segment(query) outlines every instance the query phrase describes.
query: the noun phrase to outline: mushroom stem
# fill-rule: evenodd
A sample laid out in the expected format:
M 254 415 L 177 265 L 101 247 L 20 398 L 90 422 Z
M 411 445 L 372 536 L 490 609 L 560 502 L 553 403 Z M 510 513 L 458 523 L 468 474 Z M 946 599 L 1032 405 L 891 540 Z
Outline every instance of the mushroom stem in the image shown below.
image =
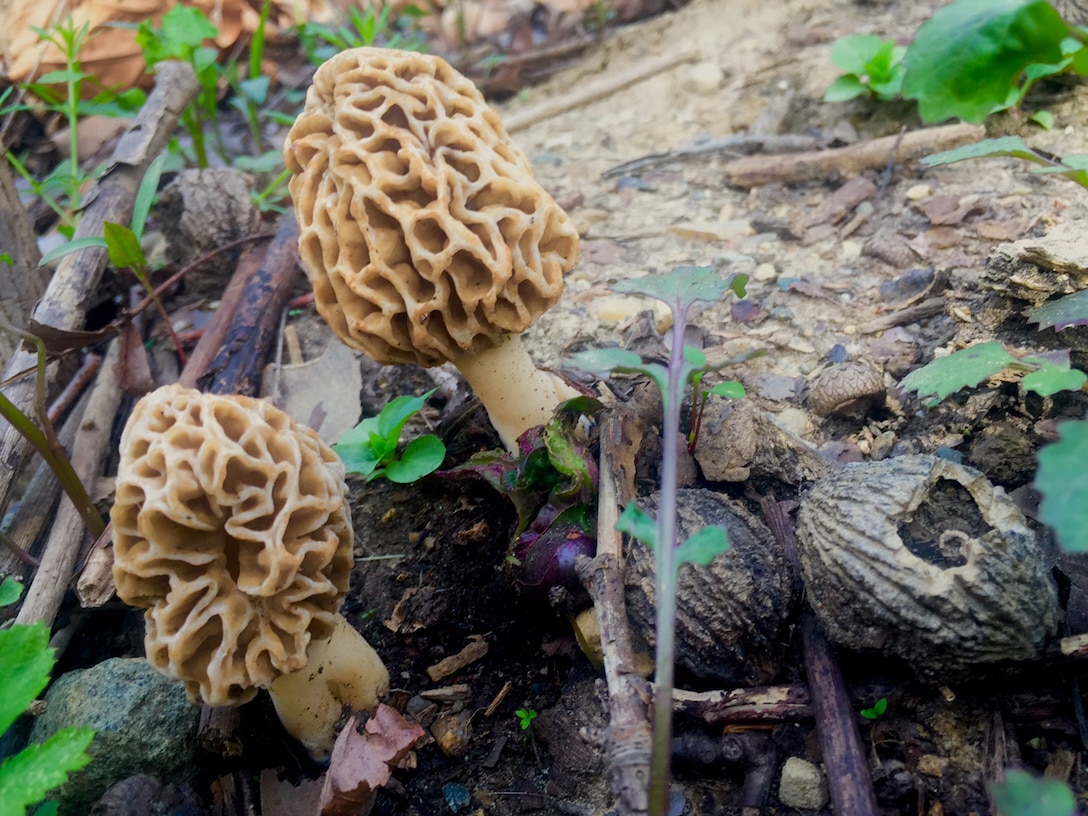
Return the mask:
M 459 354 L 451 360 L 468 382 L 486 409 L 506 448 L 512 452 L 518 452 L 517 439 L 525 430 L 551 421 L 559 402 L 578 396 L 578 392 L 555 375 L 537 368 L 521 341 L 520 335 L 510 334 L 503 337 L 497 345 L 483 352 Z
M 388 671 L 375 651 L 356 629 L 341 615 L 336 615 L 333 631 L 328 639 L 311 642 L 307 651 L 307 665 L 300 670 L 279 676 L 268 687 L 276 711 L 287 732 L 301 743 L 315 760 L 325 759 L 330 755 L 337 735 L 336 724 L 346 703 L 356 710 L 373 711 L 390 685 Z

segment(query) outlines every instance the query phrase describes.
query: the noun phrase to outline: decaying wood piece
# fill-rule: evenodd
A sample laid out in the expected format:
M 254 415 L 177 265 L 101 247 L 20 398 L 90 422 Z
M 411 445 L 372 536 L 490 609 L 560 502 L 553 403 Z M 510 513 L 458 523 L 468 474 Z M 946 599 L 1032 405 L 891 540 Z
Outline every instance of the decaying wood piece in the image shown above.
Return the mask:
M 857 727 L 855 713 L 831 646 L 807 604 L 801 611 L 801 631 L 803 659 L 835 816 L 875 816 L 879 813 L 866 753 Z M 798 549 L 787 505 L 768 496 L 761 499 L 764 517 L 775 538 L 797 564 Z
M 626 70 L 607 74 L 594 81 L 586 83 L 574 90 L 536 105 L 505 114 L 503 119 L 507 132 L 511 133 L 525 129 L 539 122 L 587 105 L 630 86 L 698 58 L 697 52 L 687 51 L 678 53 L 667 53 L 637 62 Z
M 799 151 L 814 150 L 820 143 L 816 137 L 798 134 L 751 133 L 712 138 L 700 138 L 669 151 L 646 155 L 609 168 L 602 174 L 602 178 L 614 178 L 680 160 L 722 154 L 737 156 L 746 156 L 758 153 L 767 154 L 795 153 Z
M 89 536 L 83 518 L 66 496 L 58 507 L 40 563 L 17 616 L 17 622 L 27 624 L 42 620 L 51 628 L 78 560 L 82 542 Z M 75 473 L 83 484 L 92 484 L 100 475 L 112 441 L 111 435 L 113 420 L 120 404 L 121 394 L 116 372 L 120 343 L 115 340 L 111 344 L 87 402 L 87 406 L 72 443 L 70 460 Z
M 698 692 L 676 689 L 673 696 L 674 712 L 688 716 L 710 725 L 723 725 L 794 722 L 811 719 L 813 715 L 813 708 L 808 690 L 801 686 L 772 686 L 764 687 Z
M 977 125 L 957 124 L 913 131 L 902 135 L 884 137 L 839 148 L 791 154 L 745 157 L 728 163 L 722 168 L 727 182 L 736 186 L 748 188 L 773 183 L 791 183 L 822 180 L 835 176 L 853 176 L 865 170 L 885 168 L 891 156 L 898 164 L 913 161 L 926 155 L 980 140 L 985 137 L 985 128 Z
M 102 236 L 104 221 L 126 224 L 131 220 L 136 192 L 150 162 L 163 150 L 176 129 L 179 115 L 200 89 L 190 65 L 166 61 L 158 66 L 158 80 L 140 113 L 117 145 L 108 168 L 92 189 L 74 238 Z M 89 247 L 62 259 L 32 317 L 39 323 L 63 330 L 77 330 L 83 327 L 86 313 L 108 259 L 105 248 Z M 34 449 L 12 426 L 5 424 L 0 440 L 0 460 L 6 464 L 0 471 L 0 508 L 7 506 L 14 480 L 24 467 Z M 23 376 L 6 389 L 5 395 L 24 412 L 29 412 L 33 402 L 35 386 L 33 376 Z M 15 378 L 35 366 L 35 354 L 20 349 L 8 361 L 5 379 Z M 56 366 L 50 366 L 46 375 L 51 381 L 55 377 Z
M 579 575 L 594 602 L 599 620 L 605 672 L 609 694 L 609 725 L 607 729 L 605 750 L 608 758 L 611 788 L 617 800 L 617 812 L 622 816 L 636 816 L 647 813 L 652 734 L 649 718 L 650 688 L 637 672 L 625 605 L 621 535 L 616 530 L 618 507 L 614 460 L 618 458 L 611 449 L 622 436 L 619 418 L 609 413 L 602 421 L 598 509 L 598 551 L 593 559 L 581 557 L 577 567 Z
M 45 271 L 39 265 L 41 255 L 29 217 L 20 200 L 7 162 L 0 162 L 0 253 L 7 253 L 11 262 L 0 262 L 0 321 L 18 329 L 23 329 L 36 304 L 44 294 L 48 278 Z M 20 339 L 0 331 L 0 366 L 5 365 L 20 343 Z
M 799 595 L 797 577 L 785 552 L 762 523 L 739 503 L 715 491 L 700 489 L 680 489 L 676 500 L 680 541 L 708 526 L 719 525 L 727 530 L 730 547 L 707 566 L 686 563 L 679 569 L 675 629 L 677 667 L 695 676 L 727 687 L 763 685 L 776 676 Z M 651 549 L 635 542 L 627 548 L 626 601 L 632 628 L 650 644 L 655 644 L 655 558 Z M 657 510 L 657 495 L 640 499 L 640 505 L 653 516 Z
M 1049 564 L 1015 502 L 976 470 L 933 456 L 903 456 L 880 461 L 849 464 L 821 479 L 802 500 L 797 529 L 799 553 L 810 604 L 831 640 L 848 648 L 899 656 L 922 676 L 946 680 L 973 666 L 1001 661 L 1034 659 L 1058 627 L 1057 595 Z

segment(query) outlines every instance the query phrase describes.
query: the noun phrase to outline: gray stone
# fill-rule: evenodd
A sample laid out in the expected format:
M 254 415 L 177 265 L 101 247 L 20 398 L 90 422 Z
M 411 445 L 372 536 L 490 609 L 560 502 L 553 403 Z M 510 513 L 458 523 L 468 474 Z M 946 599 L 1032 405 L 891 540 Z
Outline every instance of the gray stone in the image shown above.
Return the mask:
M 47 710 L 34 724 L 30 737 L 31 743 L 41 743 L 64 727 L 88 727 L 97 732 L 88 749 L 91 762 L 50 795 L 60 801 L 60 814 L 86 814 L 93 803 L 115 782 L 138 774 L 148 774 L 166 783 L 187 781 L 193 771 L 199 708 L 187 701 L 182 685 L 163 676 L 141 659 L 109 659 L 89 669 L 71 672 L 60 677 L 45 695 Z
M 779 800 L 785 806 L 799 809 L 816 810 L 823 808 L 828 802 L 829 796 L 826 778 L 820 768 L 813 764 L 797 757 L 791 757 L 786 760 L 782 770 L 779 791 Z

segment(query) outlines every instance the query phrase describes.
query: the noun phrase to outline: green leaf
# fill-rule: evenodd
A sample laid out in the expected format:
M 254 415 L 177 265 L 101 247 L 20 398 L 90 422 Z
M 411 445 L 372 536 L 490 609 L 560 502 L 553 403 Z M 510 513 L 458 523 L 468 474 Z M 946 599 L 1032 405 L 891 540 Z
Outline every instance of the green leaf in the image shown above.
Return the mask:
M 92 76 L 91 74 L 82 71 L 74 70 L 57 70 L 45 73 L 36 79 L 36 82 L 45 85 L 64 84 L 70 82 L 80 82 Z
M 739 274 L 726 278 L 711 267 L 684 266 L 674 268 L 667 273 L 619 280 L 610 286 L 615 292 L 645 295 L 665 302 L 672 308 L 684 311 L 696 302 L 719 302 L 730 290 L 743 298 L 747 276 Z
M 0 668 L 0 734 L 6 731 L 46 686 L 54 661 L 53 651 L 48 646 L 49 630 L 42 622 L 31 625 L 15 625 L 6 630 L 0 630 L 0 653 L 3 657 Z
M 931 394 L 941 400 L 965 387 L 973 386 L 998 373 L 1018 360 L 1003 349 L 999 341 L 991 341 L 963 349 L 945 357 L 936 359 L 906 376 L 900 384 L 903 389 L 917 392 L 920 398 Z
M 1037 361 L 1032 358 L 1025 358 L 1025 362 L 1036 362 L 1040 365 L 1039 369 L 1026 375 L 1022 381 L 1022 385 L 1025 390 L 1047 397 L 1062 391 L 1079 391 L 1088 380 L 1088 375 L 1078 369 L 1071 369 L 1068 365 L 1061 367 L 1047 361 Z
M 738 399 L 743 398 L 746 394 L 745 389 L 741 383 L 733 381 L 727 381 L 715 384 L 707 393 L 713 395 L 722 396 L 731 399 Z
M 934 167 L 959 162 L 963 160 L 990 157 L 1012 157 L 1049 165 L 1051 163 L 1029 148 L 1019 136 L 1006 136 L 982 141 L 924 157 L 920 162 L 923 167 Z
M 573 354 L 565 363 L 566 367 L 585 371 L 602 377 L 614 372 L 643 374 L 653 379 L 663 394 L 667 388 L 667 369 L 658 363 L 645 363 L 637 353 L 626 349 L 605 348 L 603 349 L 591 349 Z
M 120 268 L 130 268 L 136 270 L 141 270 L 147 266 L 146 260 L 138 239 L 131 229 L 122 225 L 107 221 L 103 225 L 104 235 L 111 263 Z
M 834 65 L 846 74 L 853 74 L 859 76 L 868 73 L 870 64 L 885 45 L 885 41 L 879 36 L 870 34 L 859 34 L 842 37 L 836 40 L 832 47 L 831 54 L 831 59 Z
M 1035 487 L 1043 496 L 1039 512 L 1041 520 L 1052 528 L 1061 547 L 1068 552 L 1077 553 L 1088 552 L 1088 468 L 1083 467 L 1088 458 L 1088 421 L 1064 422 L 1059 429 L 1059 441 L 1044 447 L 1039 451 Z
M 107 248 L 106 240 L 97 236 L 89 236 L 71 240 L 60 246 L 44 254 L 41 259 L 39 265 L 44 266 L 51 265 L 65 256 L 89 247 Z
M 1062 60 L 1062 42 L 1068 33 L 1068 27 L 1054 8 L 1045 0 L 957 0 L 937 10 L 920 28 L 903 61 L 906 72 L 902 93 L 906 98 L 918 100 L 921 119 L 930 123 L 956 117 L 972 122 L 981 122 L 990 114 L 1009 106 L 1010 94 L 1018 88 L 1022 74 L 1029 65 L 1055 63 Z
M 12 605 L 18 601 L 21 596 L 23 589 L 23 584 L 11 576 L 6 576 L 0 584 L 0 607 Z
M 1031 115 L 1028 119 L 1029 122 L 1036 124 L 1046 130 L 1052 130 L 1054 123 L 1054 116 L 1050 111 L 1044 110 L 1040 110 Z
M 406 447 L 400 459 L 390 462 L 380 474 L 392 482 L 404 484 L 412 483 L 436 470 L 442 463 L 445 457 L 446 449 L 441 440 L 436 436 L 428 434 L 412 440 Z
M 5 253 L 0 253 L 0 262 L 1 262 L 9 266 L 13 266 L 14 262 L 12 257 L 9 253 L 3 252 Z
M 275 149 L 267 151 L 256 157 L 248 156 L 239 156 L 235 158 L 233 164 L 237 169 L 254 173 L 263 173 L 275 171 L 284 166 L 283 150 Z
M 94 731 L 86 728 L 67 728 L 60 730 L 44 743 L 29 746 L 0 765 L 0 816 L 23 816 L 26 807 L 42 800 L 48 791 L 67 781 L 69 773 L 81 769 L 91 760 L 85 751 L 94 736 Z
M 685 563 L 692 563 L 703 566 L 708 566 L 716 556 L 727 551 L 729 547 L 727 532 L 722 526 L 708 526 L 699 530 L 677 547 L 675 557 L 676 568 Z
M 175 5 L 172 9 L 165 14 L 162 20 L 160 29 L 163 39 L 175 46 L 186 46 L 192 49 L 198 48 L 208 39 L 214 40 L 218 35 L 218 30 L 198 8 L 179 5 Z
M 239 89 L 246 99 L 255 104 L 260 105 L 266 102 L 271 79 L 269 76 L 265 75 L 239 81 Z
M 626 534 L 639 541 L 653 548 L 656 544 L 657 527 L 654 518 L 641 509 L 635 502 L 631 502 L 625 507 L 617 521 L 616 527 L 617 531 Z
M 847 74 L 839 77 L 826 90 L 822 101 L 829 103 L 849 101 L 869 92 L 869 87 L 863 83 L 856 75 Z
M 1048 301 L 1041 306 L 1026 312 L 1028 320 L 1039 323 L 1040 329 L 1053 327 L 1057 332 L 1071 326 L 1088 325 L 1088 288 L 1070 295 Z
M 874 720 L 880 717 L 886 712 L 887 706 L 887 698 L 881 698 L 875 702 L 873 706 L 860 710 L 861 716 L 867 719 Z
M 131 223 L 133 233 L 138 243 L 142 237 L 145 229 L 148 216 L 157 191 L 166 157 L 166 153 L 160 153 L 149 165 L 137 191 Z M 139 255 L 143 256 L 142 250 Z
M 1067 784 L 1058 779 L 1038 778 L 1027 771 L 1019 770 L 1010 770 L 1006 772 L 1005 781 L 992 784 L 991 789 L 994 804 L 1003 816 L 1071 816 L 1076 810 L 1076 798 Z
M 378 418 L 378 433 L 387 439 L 397 441 L 404 426 L 410 418 L 424 407 L 427 401 L 436 392 L 436 387 L 417 397 L 413 397 L 405 395 L 394 398 L 382 409 Z

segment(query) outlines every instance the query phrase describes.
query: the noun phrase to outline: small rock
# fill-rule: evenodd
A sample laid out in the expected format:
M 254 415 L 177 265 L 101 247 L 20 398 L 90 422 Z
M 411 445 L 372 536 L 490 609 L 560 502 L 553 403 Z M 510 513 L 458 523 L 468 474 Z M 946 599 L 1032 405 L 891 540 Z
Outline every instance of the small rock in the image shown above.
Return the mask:
M 844 240 L 840 245 L 840 251 L 841 259 L 845 262 L 849 262 L 857 260 L 860 256 L 862 251 L 862 245 L 856 241 L 848 240 Z
M 920 201 L 928 198 L 931 194 L 931 189 L 929 185 L 925 184 L 919 184 L 911 187 L 907 190 L 906 195 L 907 200 L 912 201 Z
M 724 79 L 724 73 L 718 64 L 712 61 L 703 61 L 691 66 L 687 71 L 681 85 L 682 89 L 688 92 L 703 95 L 708 95 L 717 91 Z
M 769 282 L 775 280 L 779 273 L 772 263 L 760 263 L 754 270 L 752 276 L 753 280 L 760 282 Z
M 574 225 L 580 237 L 587 237 L 591 232 L 593 227 L 598 224 L 608 220 L 609 214 L 606 210 L 591 208 L 584 208 L 578 210 L 573 214 L 572 219 Z
M 815 810 L 823 808 L 827 803 L 829 798 L 827 782 L 822 771 L 815 765 L 797 757 L 791 757 L 786 760 L 782 770 L 779 791 L 779 801 L 786 806 L 800 809 Z
M 89 811 L 89 816 L 199 816 L 205 812 L 193 790 L 187 786 L 165 785 L 153 777 L 140 775 L 122 780 L 113 785 Z
M 735 219 L 728 221 L 699 221 L 687 222 L 670 226 L 669 231 L 680 238 L 690 240 L 717 241 L 725 241 L 750 236 L 754 234 L 751 224 L 747 219 Z
M 46 713 L 35 721 L 30 737 L 31 743 L 42 743 L 64 727 L 88 727 L 97 732 L 88 749 L 91 761 L 84 769 L 71 776 L 67 784 L 49 794 L 60 801 L 60 814 L 86 814 L 91 805 L 112 785 L 120 780 L 147 773 L 166 783 L 187 781 L 194 768 L 195 738 L 199 717 L 199 708 L 189 703 L 182 686 L 156 671 L 145 660 L 113 658 L 88 669 L 71 672 L 59 678 L 44 696 L 48 706 Z

